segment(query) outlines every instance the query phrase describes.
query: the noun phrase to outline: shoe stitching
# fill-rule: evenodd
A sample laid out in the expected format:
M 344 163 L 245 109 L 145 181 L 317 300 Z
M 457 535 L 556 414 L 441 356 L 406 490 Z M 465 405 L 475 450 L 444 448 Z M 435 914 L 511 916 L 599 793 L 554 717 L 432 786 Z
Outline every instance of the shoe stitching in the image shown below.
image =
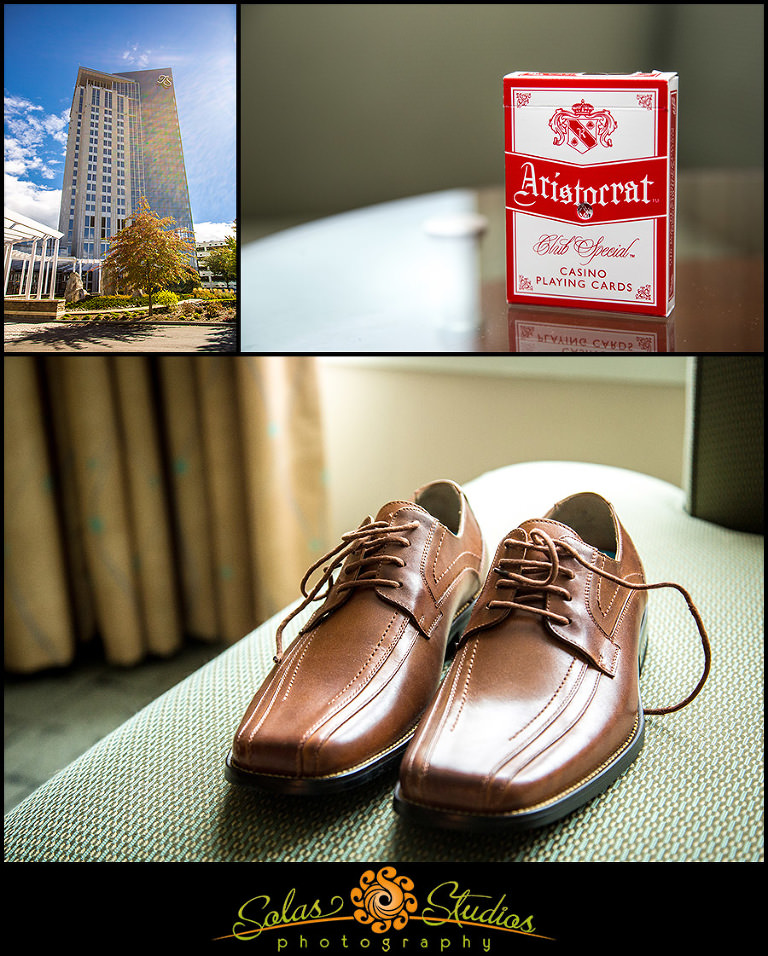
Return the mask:
M 339 701 L 333 711 L 324 715 L 304 734 L 297 749 L 297 770 L 300 776 L 300 771 L 303 760 L 304 751 L 312 736 L 333 718 L 343 711 L 346 706 L 355 701 L 370 683 L 370 677 L 355 693 L 348 696 L 347 700 Z M 377 691 L 374 696 L 381 694 L 394 678 L 407 660 L 414 645 L 418 638 L 418 634 L 414 629 L 410 644 L 394 671 Z M 327 737 L 318 743 L 316 750 L 312 756 L 315 766 L 319 760 L 321 750 L 330 740 L 334 732 L 340 728 L 334 728 Z M 404 619 L 403 629 L 400 637 L 387 656 L 383 659 L 382 664 L 391 657 L 391 653 L 399 643 L 407 629 L 408 620 Z M 356 711 L 343 720 L 342 726 L 350 719 L 358 714 L 360 710 Z
M 287 700 L 292 689 L 302 663 L 311 645 L 312 640 L 310 635 L 305 635 L 302 651 L 297 660 L 291 662 L 291 666 L 286 669 L 286 673 L 290 672 L 291 674 L 289 682 L 281 701 Z
M 596 564 L 592 566 L 582 564 L 589 572 L 585 584 L 585 606 L 591 621 L 605 637 L 611 646 L 612 652 L 609 659 L 601 650 L 597 656 L 597 663 L 613 675 L 615 671 L 621 647 L 612 637 L 627 608 L 630 605 L 635 592 L 630 589 L 627 599 L 614 624 L 613 628 L 609 634 L 601 621 L 597 620 L 592 610 L 592 602 L 590 598 L 594 581 L 597 581 L 597 589 L 596 602 L 602 613 L 606 614 L 613 604 L 621 586 L 617 583 L 615 592 L 609 603 L 608 609 L 604 610 L 601 605 L 601 589 L 604 579 L 602 574 L 611 574 L 605 570 L 606 557 L 596 549 L 592 549 L 592 559 L 601 559 L 600 567 Z M 643 584 L 643 576 L 638 572 L 630 572 L 623 580 L 630 584 L 630 578 L 638 578 L 640 583 Z
M 619 591 L 618 584 L 606 610 L 603 608 L 601 602 L 602 587 L 604 579 L 602 575 L 605 571 L 606 556 L 593 547 L 591 551 L 591 557 L 594 563 L 593 567 L 585 566 L 588 572 L 585 582 L 585 606 L 590 619 L 597 628 L 605 637 L 612 647 L 612 653 L 609 659 L 601 650 L 597 655 L 597 662 L 609 672 L 614 673 L 620 650 L 620 646 L 612 639 L 615 628 L 609 633 L 604 626 L 602 621 L 598 621 L 593 612 L 591 597 L 593 586 L 593 582 L 597 582 L 596 604 L 603 615 L 607 615 Z M 633 594 L 630 590 L 628 604 Z M 600 566 L 597 565 L 596 561 L 600 561 Z
M 458 575 L 437 602 L 435 601 L 435 608 L 437 615 L 428 629 L 424 625 L 425 616 L 423 614 L 419 621 L 419 625 L 422 630 L 427 636 L 431 636 L 440 623 L 444 616 L 442 606 L 453 591 L 457 589 L 461 583 L 461 576 L 462 572 Z M 454 614 L 451 623 L 451 628 L 459 616 L 470 606 L 474 603 L 482 589 L 478 589 L 468 598 Z M 465 570 L 475 570 L 470 568 Z
M 337 700 L 351 688 L 369 666 L 386 639 L 388 633 L 392 628 L 397 618 L 401 616 L 397 611 L 392 616 L 379 640 L 357 672 L 339 692 L 328 701 L 328 706 L 332 705 Z M 403 619 L 399 633 L 393 645 L 389 648 L 388 653 L 383 656 L 374 667 L 365 683 L 358 690 L 362 690 L 377 672 L 389 656 L 394 648 L 405 629 L 407 621 Z
M 289 675 L 299 664 L 309 645 L 309 638 L 300 638 L 303 643 L 303 648 L 298 641 L 291 647 L 290 651 L 292 658 L 285 658 L 287 665 L 282 674 L 278 671 L 274 676 L 272 681 L 262 696 L 259 705 L 265 702 L 271 693 L 271 698 L 264 706 L 263 714 L 251 728 L 251 723 L 258 712 L 258 704 L 244 729 L 249 728 L 246 740 L 250 744 L 273 709 L 284 685 Z M 298 656 L 298 661 L 294 660 Z
M 450 531 L 437 521 L 430 529 L 428 537 L 423 549 L 420 564 L 420 570 L 421 576 L 433 599 L 435 607 L 439 614 L 430 627 L 428 633 L 432 632 L 443 616 L 441 608 L 447 598 L 460 584 L 461 578 L 466 572 L 475 573 L 479 576 L 479 571 L 470 563 L 466 563 L 455 572 L 452 579 L 441 595 L 437 595 L 430 585 L 438 586 L 447 575 L 454 571 L 455 567 L 462 559 L 479 560 L 474 552 L 467 550 L 462 551 L 439 575 L 437 571 L 437 566 L 442 545 Z M 431 582 L 427 574 L 427 567 L 430 550 L 438 529 L 440 529 L 440 535 L 431 569 Z M 465 604 L 454 616 L 454 620 L 468 604 Z M 468 603 L 476 599 L 479 589 Z M 423 624 L 423 616 L 418 623 Z
M 607 606 L 603 606 L 603 593 L 607 588 L 607 580 L 598 574 L 597 577 L 597 606 L 605 616 L 611 611 L 618 597 L 621 587 L 618 583 L 609 598 Z M 605 571 L 608 560 L 607 556 L 599 552 L 595 549 L 592 554 L 600 558 L 600 570 Z M 637 576 L 642 580 L 642 576 L 632 573 L 625 575 L 625 580 L 629 580 L 630 577 Z
M 587 783 L 614 763 L 631 744 L 636 737 L 640 719 L 638 715 L 635 720 L 631 733 L 621 745 L 598 767 L 566 789 L 547 799 L 531 805 L 511 811 L 493 812 L 462 810 L 445 807 L 439 807 L 416 800 L 405 800 L 431 811 L 445 812 L 455 816 L 493 818 L 499 819 L 520 816 L 556 803 Z
M 569 666 L 557 689 L 553 693 L 550 698 L 541 708 L 527 723 L 507 739 L 511 742 L 522 733 L 523 733 L 536 721 L 540 719 L 544 714 L 554 703 L 560 694 L 563 688 L 569 680 L 569 676 L 576 665 L 580 663 L 577 658 L 573 657 Z M 558 714 L 566 706 L 577 690 L 579 685 L 578 680 L 581 675 L 576 675 L 575 680 L 570 682 L 575 684 L 573 690 L 569 692 L 565 700 L 559 705 Z M 546 726 L 551 723 L 551 717 Z M 528 746 L 523 744 L 522 747 Z
M 617 597 L 619 591 L 619 587 L 615 586 L 614 590 L 609 599 L 607 607 L 603 607 L 603 585 L 604 579 L 598 575 L 597 584 L 597 592 L 596 597 L 597 601 L 597 605 L 601 612 L 605 615 L 609 613 Z M 601 569 L 605 569 L 607 559 L 605 555 L 600 555 L 599 559 Z M 597 553 L 593 552 L 594 556 L 597 557 Z
M 454 732 L 464 708 L 468 695 L 470 681 L 474 665 L 477 649 L 479 642 L 475 640 L 469 661 L 467 663 L 467 668 L 463 684 L 461 696 L 458 702 L 458 708 L 451 726 L 450 731 Z
M 435 584 L 439 584 L 442 579 L 460 562 L 464 559 L 474 560 L 481 564 L 483 559 L 473 551 L 469 549 L 464 550 L 451 561 L 442 572 L 438 574 L 437 567 L 442 546 L 448 534 L 448 529 L 443 527 L 432 567 L 432 578 Z M 467 563 L 460 569 L 459 573 L 476 570 L 471 563 Z M 428 552 L 425 551 L 424 558 L 426 559 Z
M 603 675 L 598 671 L 591 671 L 585 663 L 578 678 L 574 693 L 559 712 L 558 717 L 566 712 L 567 705 L 575 700 L 576 692 L 584 687 L 585 681 L 590 675 L 594 675 L 594 680 L 592 688 L 577 713 L 570 718 L 568 724 L 559 732 L 555 738 L 546 743 L 540 740 L 545 731 L 553 726 L 554 718 L 541 732 L 533 737 L 530 742 L 513 754 L 500 761 L 496 765 L 484 778 L 486 793 L 489 799 L 491 795 L 490 789 L 494 781 L 508 764 L 517 757 L 521 756 L 525 750 L 539 742 L 539 747 L 524 759 L 511 778 L 502 782 L 502 793 L 515 783 L 514 776 L 527 767 L 558 743 L 569 734 L 573 727 L 577 725 L 594 701 Z
M 370 683 L 372 679 L 391 656 L 407 629 L 408 619 L 396 613 L 387 627 L 387 631 L 397 618 L 401 617 L 401 625 L 398 633 L 388 651 L 379 661 L 360 685 L 354 688 L 354 679 L 348 683 L 346 687 L 328 702 L 327 707 L 334 705 L 329 712 L 324 712 L 306 732 L 301 740 L 300 747 L 304 746 L 314 733 L 360 695 Z M 346 694 L 346 699 L 341 698 Z
M 420 792 L 425 778 L 428 774 L 431 763 L 431 757 L 440 735 L 441 728 L 446 724 L 450 717 L 450 712 L 456 693 L 456 689 L 460 681 L 468 652 L 466 644 L 460 648 L 454 663 L 455 672 L 451 680 L 447 698 L 443 706 L 429 710 L 426 723 L 419 727 L 419 731 L 426 736 L 426 753 L 419 757 L 418 763 L 414 768 L 416 775 L 415 787 Z M 437 725 L 433 733 L 428 729 L 428 725 L 435 718 Z M 440 698 L 445 696 L 447 684 L 444 683 L 439 692 Z
M 417 778 L 415 786 L 419 789 L 430 765 L 431 755 L 439 735 L 439 728 L 445 724 L 449 718 L 452 705 L 464 666 L 464 661 L 467 655 L 467 647 L 465 643 L 458 651 L 454 660 L 452 669 L 454 672 L 449 685 L 448 680 L 452 671 L 449 670 L 446 680 L 439 689 L 436 700 L 444 698 L 447 691 L 448 696 L 444 706 L 430 709 L 425 722 L 420 729 L 427 736 L 426 755 L 420 758 L 418 766 L 414 768 Z M 466 610 L 474 604 L 482 588 L 473 594 L 454 615 L 453 624 L 457 621 Z M 437 728 L 433 734 L 428 733 L 427 727 L 434 719 L 437 723 Z

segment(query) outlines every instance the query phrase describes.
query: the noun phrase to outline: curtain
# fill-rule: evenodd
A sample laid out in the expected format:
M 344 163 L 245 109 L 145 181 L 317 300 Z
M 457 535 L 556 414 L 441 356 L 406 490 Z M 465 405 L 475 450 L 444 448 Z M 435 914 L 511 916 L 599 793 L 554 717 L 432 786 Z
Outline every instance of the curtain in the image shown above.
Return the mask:
M 19 673 L 72 664 L 82 643 L 99 641 L 108 663 L 132 666 L 150 655 L 171 656 L 188 637 L 231 644 L 299 596 L 301 575 L 327 548 L 322 425 L 313 357 L 18 356 L 4 358 L 5 426 L 5 670 Z

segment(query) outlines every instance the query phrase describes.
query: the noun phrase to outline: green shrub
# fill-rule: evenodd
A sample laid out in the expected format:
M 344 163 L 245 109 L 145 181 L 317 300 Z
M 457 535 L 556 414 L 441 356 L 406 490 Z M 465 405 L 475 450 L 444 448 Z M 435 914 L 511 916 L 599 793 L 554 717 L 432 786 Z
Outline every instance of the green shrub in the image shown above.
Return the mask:
M 179 295 L 167 290 L 162 290 L 154 296 L 154 301 L 157 305 L 165 307 L 167 311 L 173 311 L 177 306 L 179 302 Z
M 99 310 L 126 307 L 133 304 L 131 296 L 122 295 L 116 295 L 114 296 L 91 296 L 81 302 L 68 304 L 66 308 L 70 310 L 76 309 L 86 311 Z

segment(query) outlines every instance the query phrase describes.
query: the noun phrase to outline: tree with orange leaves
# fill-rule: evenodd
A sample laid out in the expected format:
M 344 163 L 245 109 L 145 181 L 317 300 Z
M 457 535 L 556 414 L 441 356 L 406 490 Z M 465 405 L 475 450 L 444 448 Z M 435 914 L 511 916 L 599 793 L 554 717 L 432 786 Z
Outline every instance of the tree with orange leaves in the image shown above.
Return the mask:
M 161 218 L 157 213 L 151 210 L 146 199 L 142 196 L 139 212 L 134 214 L 129 225 L 112 237 L 108 254 L 104 260 L 104 267 L 113 269 L 118 281 L 142 289 L 149 299 L 149 314 L 152 315 L 152 294 L 169 285 L 197 274 L 190 264 L 194 245 L 177 234 L 174 230 L 176 223 L 172 217 Z

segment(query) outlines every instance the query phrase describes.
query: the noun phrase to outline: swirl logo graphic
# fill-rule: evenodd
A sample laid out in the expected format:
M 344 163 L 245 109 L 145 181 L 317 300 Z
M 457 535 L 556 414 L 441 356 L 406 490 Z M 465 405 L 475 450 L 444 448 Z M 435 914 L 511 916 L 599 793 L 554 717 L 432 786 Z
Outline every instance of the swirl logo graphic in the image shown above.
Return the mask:
M 157 79 L 157 84 L 167 89 L 171 87 L 172 83 L 171 78 L 166 75 L 159 75 Z
M 354 918 L 363 925 L 369 925 L 374 933 L 385 933 L 392 927 L 399 930 L 403 929 L 408 922 L 410 914 L 416 912 L 417 904 L 415 896 L 410 892 L 415 886 L 407 876 L 397 876 L 395 867 L 384 867 L 375 874 L 370 869 L 362 874 L 359 888 L 352 889 L 351 900 L 359 908 L 354 911 Z

